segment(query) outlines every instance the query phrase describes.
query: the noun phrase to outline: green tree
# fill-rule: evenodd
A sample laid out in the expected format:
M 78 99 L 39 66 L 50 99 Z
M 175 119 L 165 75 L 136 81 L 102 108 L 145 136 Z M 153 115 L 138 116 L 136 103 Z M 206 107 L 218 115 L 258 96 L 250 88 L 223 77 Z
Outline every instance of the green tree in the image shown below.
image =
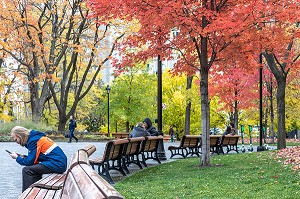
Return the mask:
M 126 72 L 116 78 L 111 86 L 110 97 L 110 111 L 112 127 L 116 129 L 120 125 L 125 127 L 125 129 L 120 128 L 128 133 L 131 129 L 130 127 L 138 122 L 143 120 L 145 117 L 149 117 L 153 122 L 156 117 L 156 110 L 157 80 L 155 74 L 150 74 L 143 69 L 138 67 L 128 68 L 127 72 Z

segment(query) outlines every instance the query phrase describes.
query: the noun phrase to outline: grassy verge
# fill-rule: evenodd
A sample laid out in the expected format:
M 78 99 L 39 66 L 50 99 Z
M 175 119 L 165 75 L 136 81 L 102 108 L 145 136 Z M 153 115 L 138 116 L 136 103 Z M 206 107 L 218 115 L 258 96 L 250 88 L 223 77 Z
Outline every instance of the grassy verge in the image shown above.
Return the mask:
M 271 151 L 267 152 L 212 156 L 211 163 L 221 166 L 208 167 L 204 168 L 199 167 L 200 158 L 190 158 L 176 161 L 145 169 L 117 183 L 115 187 L 125 198 L 180 198 L 184 199 L 191 198 L 242 198 L 266 198 L 270 199 L 274 198 L 296 198 L 300 195 L 299 184 L 300 177 L 298 173 L 293 172 L 290 167 L 284 167 L 282 164 L 275 161 Z

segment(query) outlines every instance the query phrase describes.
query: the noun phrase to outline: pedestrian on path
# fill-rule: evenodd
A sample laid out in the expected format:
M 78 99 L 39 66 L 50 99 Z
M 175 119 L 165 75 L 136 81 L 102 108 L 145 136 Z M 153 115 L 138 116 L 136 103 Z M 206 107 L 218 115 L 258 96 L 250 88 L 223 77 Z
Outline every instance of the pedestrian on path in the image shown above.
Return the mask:
M 60 147 L 49 138 L 44 133 L 34 130 L 29 130 L 25 128 L 20 126 L 15 126 L 11 131 L 11 135 L 14 141 L 18 144 L 27 148 L 28 150 L 28 155 L 22 155 L 15 152 L 10 153 L 10 156 L 14 159 L 21 165 L 25 166 L 22 170 L 22 192 L 26 190 L 29 186 L 41 179 L 43 174 L 56 173 L 62 173 L 66 171 L 67 165 L 67 158 L 65 154 Z
M 171 142 L 175 142 L 174 138 L 175 136 L 174 130 L 172 126 L 170 126 L 169 133 L 171 140 Z
M 74 138 L 76 142 L 78 142 L 78 138 L 76 138 L 76 136 L 74 134 L 75 129 L 77 126 L 76 120 L 74 119 L 72 115 L 70 116 L 69 127 L 69 143 L 73 142 L 72 141 L 72 138 Z

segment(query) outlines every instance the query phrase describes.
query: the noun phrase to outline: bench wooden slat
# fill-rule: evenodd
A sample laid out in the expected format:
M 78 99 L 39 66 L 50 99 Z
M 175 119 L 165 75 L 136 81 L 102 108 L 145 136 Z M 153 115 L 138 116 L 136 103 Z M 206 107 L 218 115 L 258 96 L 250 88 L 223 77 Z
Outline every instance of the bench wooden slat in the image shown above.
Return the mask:
M 66 175 L 64 174 L 49 174 L 48 176 L 42 179 L 31 185 L 31 187 L 37 187 L 49 189 L 53 189 L 55 190 L 60 189 L 64 186 L 63 185 L 65 178 Z
M 81 167 L 84 171 L 90 178 L 93 182 L 102 192 L 105 197 L 108 198 L 122 199 L 124 198 L 119 192 L 115 190 L 113 186 L 111 185 L 96 173 L 92 168 L 87 165 L 81 165 Z
M 96 150 L 96 149 L 95 145 L 91 144 L 89 144 L 84 147 L 79 150 L 83 150 L 88 154 L 86 155 L 91 156 Z
M 113 187 L 99 176 L 90 166 L 86 165 L 76 165 L 70 172 L 66 180 L 64 188 L 62 194 L 62 199 L 74 199 L 81 198 L 96 199 L 109 198 L 121 199 L 125 198 L 118 193 Z

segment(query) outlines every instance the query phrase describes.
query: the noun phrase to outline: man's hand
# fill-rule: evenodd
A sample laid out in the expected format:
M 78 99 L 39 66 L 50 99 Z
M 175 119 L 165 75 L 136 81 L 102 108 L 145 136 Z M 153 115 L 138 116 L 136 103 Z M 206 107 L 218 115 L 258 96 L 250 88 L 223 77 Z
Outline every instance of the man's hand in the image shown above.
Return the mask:
M 12 154 L 8 154 L 14 159 L 16 159 L 18 156 L 19 155 L 15 152 L 10 153 Z

